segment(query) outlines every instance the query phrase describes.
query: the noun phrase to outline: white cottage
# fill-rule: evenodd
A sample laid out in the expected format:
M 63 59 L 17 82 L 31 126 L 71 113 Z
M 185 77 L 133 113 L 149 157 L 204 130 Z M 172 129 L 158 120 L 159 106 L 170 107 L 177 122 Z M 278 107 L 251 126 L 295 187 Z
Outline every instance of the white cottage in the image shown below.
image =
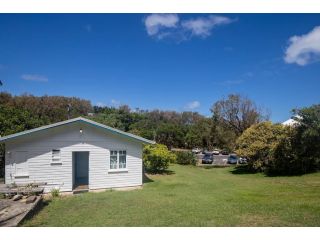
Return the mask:
M 59 188 L 61 192 L 70 192 L 80 189 L 95 190 L 100 189 L 130 187 L 141 186 L 143 179 L 142 149 L 144 144 L 154 144 L 154 142 L 132 134 L 124 132 L 84 118 L 79 117 L 74 119 L 69 120 L 22 132 L 10 135 L 0 138 L 0 142 L 4 142 L 6 147 L 5 154 L 5 184 L 15 183 L 20 184 L 36 182 L 46 182 L 45 192 L 49 192 L 53 188 Z

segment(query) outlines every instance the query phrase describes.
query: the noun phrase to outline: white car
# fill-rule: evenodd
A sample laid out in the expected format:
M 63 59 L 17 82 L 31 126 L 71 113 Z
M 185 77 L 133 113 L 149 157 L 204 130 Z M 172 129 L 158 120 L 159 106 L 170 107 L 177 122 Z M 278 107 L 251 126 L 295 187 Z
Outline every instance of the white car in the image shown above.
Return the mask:
M 201 153 L 201 149 L 197 148 L 193 148 L 195 149 L 192 149 L 192 153 L 197 154 Z
M 242 164 L 247 164 L 247 159 L 243 157 L 240 157 L 239 159 L 239 163 Z
M 215 155 L 219 155 L 220 153 L 220 151 L 216 149 L 215 150 L 214 149 L 212 153 Z

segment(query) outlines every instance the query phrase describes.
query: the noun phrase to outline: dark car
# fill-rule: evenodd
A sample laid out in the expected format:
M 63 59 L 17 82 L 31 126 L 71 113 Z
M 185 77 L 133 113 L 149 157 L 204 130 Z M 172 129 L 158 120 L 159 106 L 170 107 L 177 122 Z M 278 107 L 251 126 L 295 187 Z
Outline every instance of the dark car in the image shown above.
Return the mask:
M 224 150 L 221 151 L 221 154 L 224 155 L 228 155 L 230 153 L 228 151 L 224 149 Z
M 237 164 L 239 160 L 238 156 L 235 154 L 231 154 L 228 158 L 227 163 L 230 164 Z
M 211 154 L 206 153 L 203 157 L 202 160 L 202 164 L 212 164 L 213 162 L 213 155 Z

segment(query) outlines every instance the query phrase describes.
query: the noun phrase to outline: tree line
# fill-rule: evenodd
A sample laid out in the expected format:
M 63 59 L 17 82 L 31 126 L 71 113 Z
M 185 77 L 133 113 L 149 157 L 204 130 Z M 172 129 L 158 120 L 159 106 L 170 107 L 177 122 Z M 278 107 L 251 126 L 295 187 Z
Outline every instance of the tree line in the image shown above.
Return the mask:
M 24 94 L 19 96 L 14 96 L 9 93 L 0 92 L 0 135 L 2 136 L 52 123 L 61 121 L 80 116 L 86 117 L 103 124 L 153 140 L 165 145 L 169 148 L 192 148 L 197 147 L 209 150 L 215 148 L 227 149 L 231 151 L 234 147 L 235 140 L 241 135 L 244 130 L 254 124 L 268 119 L 268 115 L 258 108 L 252 100 L 238 94 L 233 94 L 214 103 L 211 109 L 212 117 L 206 117 L 196 112 L 186 111 L 182 112 L 155 110 L 130 109 L 129 105 L 123 105 L 117 108 L 105 106 L 105 107 L 94 106 L 87 100 L 74 97 L 54 96 L 41 96 L 39 97 L 28 94 Z
M 153 140 L 160 144 L 165 145 L 168 149 L 175 148 L 191 149 L 196 147 L 209 150 L 216 148 L 235 151 L 241 156 L 247 157 L 249 161 L 248 167 L 255 171 L 264 171 L 293 174 L 315 170 L 315 166 L 319 166 L 320 118 L 320 105 L 315 105 L 308 108 L 294 110 L 294 115 L 301 116 L 295 120 L 300 123 L 296 128 L 286 128 L 279 124 L 273 124 L 269 121 L 269 113 L 255 104 L 251 99 L 238 94 L 231 94 L 213 103 L 210 110 L 212 114 L 209 118 L 195 112 L 190 111 L 178 112 L 174 111 L 131 109 L 127 104 L 117 107 L 102 107 L 92 105 L 90 101 L 75 97 L 53 96 L 35 96 L 28 94 L 14 96 L 6 92 L 0 92 L 0 135 L 3 136 L 45 125 L 81 116 L 86 117 L 103 124 Z M 2 143 L 0 147 L 1 166 L 4 167 L 3 158 L 4 148 Z

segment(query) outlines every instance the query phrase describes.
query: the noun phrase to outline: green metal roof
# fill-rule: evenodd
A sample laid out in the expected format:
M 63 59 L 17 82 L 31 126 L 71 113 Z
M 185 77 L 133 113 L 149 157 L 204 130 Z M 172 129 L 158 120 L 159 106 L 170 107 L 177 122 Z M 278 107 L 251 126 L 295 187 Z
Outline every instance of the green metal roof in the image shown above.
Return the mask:
M 141 137 L 136 135 L 125 132 L 105 125 L 96 122 L 82 117 L 77 117 L 79 118 L 76 118 L 60 122 L 48 125 L 33 129 L 13 134 L 5 136 L 0 138 L 0 142 L 4 142 L 8 140 L 12 139 L 31 134 L 37 132 L 57 127 L 77 122 L 82 122 L 95 127 L 109 131 L 115 134 L 116 134 L 142 142 L 148 144 L 155 144 L 155 142 Z

